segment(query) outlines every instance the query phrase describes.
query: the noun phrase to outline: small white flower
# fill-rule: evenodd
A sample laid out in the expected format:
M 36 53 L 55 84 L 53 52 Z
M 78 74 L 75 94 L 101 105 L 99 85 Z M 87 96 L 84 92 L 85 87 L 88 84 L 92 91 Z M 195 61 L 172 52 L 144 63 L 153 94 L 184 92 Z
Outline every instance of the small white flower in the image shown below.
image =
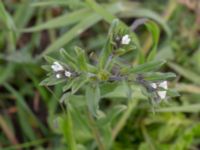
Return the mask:
M 62 77 L 61 74 L 56 74 L 56 78 L 60 79 Z
M 63 71 L 64 70 L 63 66 L 58 62 L 56 61 L 51 65 L 51 69 L 52 68 L 54 72 Z
M 156 83 L 151 83 L 151 85 L 155 90 L 157 87 Z
M 160 87 L 164 89 L 167 89 L 168 88 L 167 81 L 164 81 L 160 83 L 159 86 Z
M 163 88 L 165 90 L 169 89 L 168 88 L 167 81 L 164 81 L 158 84 L 158 85 L 155 83 L 151 83 L 151 86 L 155 89 L 158 87 Z M 167 91 L 157 91 L 157 93 L 161 99 L 165 99 L 166 97 Z
M 71 77 L 71 72 L 67 71 L 65 71 L 65 76 L 67 77 Z
M 131 39 L 130 39 L 128 34 L 127 34 L 123 36 L 121 42 L 121 44 L 126 45 L 128 45 L 130 43 Z
M 158 91 L 158 95 L 159 95 L 161 99 L 165 99 L 166 97 L 167 91 Z M 164 89 L 164 90 L 168 90 L 166 89 L 168 88 L 167 81 L 164 81 L 160 83 L 159 86 L 160 87 Z

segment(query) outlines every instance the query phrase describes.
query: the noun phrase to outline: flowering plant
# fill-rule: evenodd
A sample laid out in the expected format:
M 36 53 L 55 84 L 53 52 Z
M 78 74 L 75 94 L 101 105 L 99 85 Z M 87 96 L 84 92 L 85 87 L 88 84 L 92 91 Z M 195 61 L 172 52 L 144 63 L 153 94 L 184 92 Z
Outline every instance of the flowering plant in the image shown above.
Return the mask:
M 114 128 L 114 132 L 110 133 L 113 129 L 113 123 L 118 119 L 118 115 L 130 107 L 134 103 L 138 97 L 145 99 L 149 99 L 152 105 L 155 106 L 161 102 L 173 96 L 177 96 L 177 93 L 173 90 L 169 89 L 167 80 L 171 79 L 175 77 L 175 73 L 162 73 L 157 71 L 167 62 L 163 60 L 155 60 L 159 33 L 157 26 L 154 22 L 148 20 L 145 24 L 148 30 L 153 34 L 154 44 L 150 53 L 146 57 L 140 52 L 140 48 L 135 34 L 125 27 L 122 23 L 117 20 L 114 20 L 109 31 L 107 40 L 102 50 L 98 55 L 98 60 L 93 57 L 88 57 L 86 50 L 75 46 L 75 51 L 70 52 L 62 48 L 59 53 L 63 59 L 61 60 L 57 60 L 46 55 L 45 58 L 49 64 L 42 67 L 48 72 L 46 79 L 41 82 L 41 85 L 52 86 L 50 85 L 62 84 L 63 94 L 60 100 L 60 104 L 66 104 L 67 108 L 67 121 L 65 122 L 65 117 L 60 117 L 59 122 L 61 124 L 65 123 L 68 125 L 69 129 L 66 136 L 68 137 L 68 144 L 72 149 L 77 146 L 76 142 L 80 143 L 80 137 L 74 137 L 72 131 L 72 122 L 77 119 L 72 119 L 70 114 L 75 115 L 80 114 L 77 116 L 83 119 L 87 118 L 90 125 L 97 144 L 100 149 L 109 149 L 118 132 L 119 127 Z M 100 105 L 105 105 L 103 101 L 107 98 L 126 98 L 128 101 L 115 104 L 108 110 L 102 110 Z M 87 121 L 82 122 L 79 120 L 82 129 L 87 130 Z M 79 127 L 75 132 L 81 132 Z M 86 132 L 91 136 L 90 131 Z M 83 115 L 84 113 L 88 115 Z M 75 135 L 80 135 L 80 133 Z

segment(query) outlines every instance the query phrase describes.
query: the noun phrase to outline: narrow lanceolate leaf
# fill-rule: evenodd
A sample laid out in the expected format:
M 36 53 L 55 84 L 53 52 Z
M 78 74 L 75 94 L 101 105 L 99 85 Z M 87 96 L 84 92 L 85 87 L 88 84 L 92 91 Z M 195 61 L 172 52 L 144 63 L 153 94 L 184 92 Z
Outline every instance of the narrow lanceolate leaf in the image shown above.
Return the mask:
M 53 0 L 50 0 L 46 1 L 41 1 L 32 3 L 32 5 L 30 6 L 35 7 L 43 7 L 59 5 L 64 6 L 75 6 L 73 7 L 77 6 L 75 7 L 80 7 L 85 5 L 84 2 L 83 2 L 79 0 L 66 0 L 68 1 L 64 0 L 61 0 L 57 1 Z
M 67 112 L 67 114 L 62 117 L 59 117 L 58 121 L 60 130 L 61 130 L 64 136 L 64 138 L 67 144 L 68 144 L 69 150 L 77 150 L 76 145 L 76 143 L 74 135 L 73 124 L 71 116 L 71 113 L 68 107 Z
M 170 67 L 182 76 L 191 81 L 195 83 L 196 84 L 200 85 L 200 76 L 197 74 L 186 68 L 180 66 L 180 65 L 173 63 L 168 63 L 169 67 Z
M 61 48 L 60 50 L 60 54 L 66 63 L 75 70 L 78 70 L 76 58 L 75 58 L 68 53 L 64 48 Z
M 41 68 L 48 72 L 51 72 L 52 70 L 51 66 L 49 65 L 42 65 Z
M 53 62 L 57 61 L 57 60 L 49 56 L 44 56 L 44 58 L 49 64 L 53 64 Z
M 156 54 L 157 50 L 158 43 L 159 39 L 160 32 L 159 28 L 156 23 L 152 22 L 153 21 L 149 21 L 145 23 L 145 25 L 150 33 L 151 33 L 153 42 L 152 48 L 147 58 L 147 61 L 149 61 L 153 60 Z
M 55 75 L 54 77 L 53 75 L 43 80 L 40 84 L 41 85 L 45 86 L 43 85 L 47 86 L 51 86 L 62 83 L 63 82 L 67 80 L 65 79 L 57 79 Z
M 157 70 L 163 66 L 166 62 L 167 61 L 150 61 L 152 62 L 148 62 L 144 64 L 138 65 L 132 68 L 128 69 L 128 72 L 133 73 L 143 73 Z
M 81 69 L 79 70 L 86 71 L 88 70 L 87 65 L 87 60 L 85 52 L 86 51 L 78 47 L 75 47 L 75 51 L 77 55 L 77 59 L 79 60 L 77 60 L 79 68 Z
M 74 82 L 73 80 L 72 89 L 72 94 L 74 94 L 84 85 L 88 82 L 88 78 L 83 76 L 82 77 L 76 78 Z
M 69 92 L 65 93 L 64 93 L 60 99 L 59 102 L 62 103 L 68 104 L 69 100 L 69 96 L 72 94 Z
M 152 81 L 156 81 L 154 82 L 159 81 L 172 79 L 176 77 L 176 74 L 170 72 L 168 73 L 164 73 L 157 72 L 153 73 L 148 73 L 144 74 L 144 75 L 145 80 Z
M 13 15 L 13 19 L 15 23 L 15 24 L 18 29 L 21 28 L 25 27 L 30 20 L 33 16 L 34 15 L 36 14 L 35 9 L 35 8 L 30 7 L 31 1 L 24 1 L 23 3 L 19 3 L 21 4 L 17 6 L 16 9 L 15 13 Z
M 86 99 L 89 111 L 95 116 L 97 117 L 97 113 L 99 108 L 100 92 L 100 89 L 98 84 L 96 84 L 96 86 L 95 84 L 93 88 L 92 85 L 88 85 L 86 88 Z
M 86 2 L 89 6 L 91 8 L 99 14 L 107 21 L 109 22 L 115 19 L 116 19 L 116 17 L 108 11 L 106 10 L 93 0 L 85 0 Z
M 119 20 L 115 19 L 115 21 L 114 19 L 109 30 L 108 37 L 108 38 L 104 47 L 101 53 L 99 63 L 99 68 L 102 69 L 104 68 L 108 61 L 109 57 L 111 54 L 113 47 L 112 41 L 112 37 L 119 23 Z
M 72 80 L 67 81 L 66 85 L 63 87 L 63 92 L 64 92 L 70 89 L 72 86 L 75 80 L 76 79 L 72 79 Z
M 36 25 L 36 26 L 24 29 L 22 29 L 22 32 L 34 32 L 47 29 L 58 28 L 63 26 L 67 27 L 65 26 L 71 25 L 78 22 L 83 18 L 88 16 L 89 14 L 89 10 L 85 9 L 81 9 L 71 13 L 67 13 L 63 15 L 52 19 L 48 21 L 41 24 Z
M 15 29 L 15 25 L 13 20 L 12 19 L 12 18 L 8 12 L 6 10 L 3 4 L 3 2 L 0 2 L 0 20 L 2 20 L 6 27 L 10 30 L 11 30 Z

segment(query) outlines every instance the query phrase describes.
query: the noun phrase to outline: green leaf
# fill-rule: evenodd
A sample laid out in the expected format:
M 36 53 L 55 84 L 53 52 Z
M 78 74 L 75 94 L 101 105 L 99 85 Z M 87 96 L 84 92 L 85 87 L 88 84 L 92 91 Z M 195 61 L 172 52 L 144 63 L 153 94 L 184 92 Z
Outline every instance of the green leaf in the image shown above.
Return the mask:
M 65 79 L 57 79 L 56 76 L 52 75 L 49 77 L 48 77 L 42 81 L 40 83 L 41 87 L 42 86 L 46 85 L 44 86 L 50 86 L 54 85 L 59 84 L 66 81 L 66 77 Z
M 166 62 L 167 61 L 150 61 L 152 62 L 148 62 L 144 64 L 138 65 L 132 68 L 128 68 L 128 72 L 133 73 L 143 73 L 153 71 L 155 71 L 161 68 Z
M 41 24 L 37 25 L 36 26 L 20 30 L 23 32 L 34 32 L 43 30 L 47 29 L 58 28 L 64 26 L 65 26 L 65 27 L 73 24 L 78 22 L 83 18 L 87 17 L 89 14 L 89 13 L 88 9 L 82 9 L 71 13 L 67 13 L 63 15 L 52 19 L 48 21 Z
M 12 19 L 12 18 L 8 12 L 6 10 L 3 4 L 3 2 L 0 2 L 0 18 L 8 29 L 10 30 L 14 30 L 15 29 L 15 25 L 13 20 Z
M 176 74 L 170 72 L 168 73 L 162 73 L 156 72 L 154 73 L 148 73 L 144 74 L 145 81 L 146 80 L 151 81 L 159 81 L 172 79 L 176 77 Z
M 31 1 L 25 1 L 22 3 L 19 4 L 21 5 L 17 5 L 13 18 L 16 26 L 19 29 L 25 27 L 30 20 L 33 16 L 34 15 L 36 14 L 35 9 L 36 8 L 30 7 Z
M 26 114 L 28 113 L 26 111 L 21 104 L 21 102 L 17 101 L 17 104 L 16 105 L 18 109 L 17 114 L 19 123 L 22 129 L 22 132 L 24 132 L 23 136 L 24 134 L 27 138 L 28 137 L 29 140 L 34 140 L 36 139 L 36 135 L 31 125 L 30 124 L 30 116 Z
M 78 65 L 81 71 L 87 71 L 88 70 L 87 65 L 87 60 L 85 52 L 86 51 L 78 47 L 75 47 L 75 51 L 77 55 L 77 59 Z
M 78 7 L 83 6 L 84 6 L 84 3 L 82 1 L 78 0 L 66 0 L 68 1 L 64 0 L 61 0 L 57 1 L 53 0 L 50 0 L 46 1 L 41 1 L 32 3 L 31 7 L 32 6 L 33 7 L 37 7 L 52 6 L 58 5 L 65 6 L 69 6 L 73 5 L 77 7 L 80 6 Z
M 51 72 L 52 70 L 51 66 L 49 65 L 42 65 L 41 68 L 48 72 Z
M 53 64 L 56 60 L 57 62 L 57 60 L 49 56 L 44 56 L 44 58 L 49 64 Z
M 199 75 L 195 73 L 190 70 L 180 66 L 180 65 L 173 63 L 168 63 L 169 67 L 171 68 L 184 77 L 189 80 L 196 84 L 200 85 L 200 76 Z
M 63 88 L 63 92 L 64 92 L 70 89 L 76 80 L 74 79 L 72 79 L 68 81 L 67 82 L 65 86 L 63 86 L 62 90 Z
M 86 99 L 89 110 L 92 114 L 92 115 L 96 117 L 98 116 L 97 112 L 98 113 L 99 106 L 100 96 L 100 89 L 98 84 L 94 84 L 96 85 L 88 85 L 86 88 Z
M 106 10 L 93 0 L 85 0 L 86 2 L 89 6 L 91 8 L 96 12 L 102 16 L 106 21 L 110 22 L 115 19 L 116 19 L 116 17 L 110 13 L 110 12 Z
M 102 51 L 101 51 L 99 63 L 99 68 L 102 69 L 105 67 L 108 61 L 109 57 L 110 56 L 113 49 L 112 38 L 113 34 L 114 34 L 116 29 L 119 24 L 119 20 L 117 19 L 113 20 L 113 21 L 110 27 L 107 40 L 105 45 Z
M 93 73 L 97 73 L 98 71 L 97 67 L 93 66 L 94 65 L 87 64 L 88 72 Z
M 112 106 L 111 110 L 109 110 L 108 114 L 104 117 L 98 120 L 99 125 L 102 126 L 102 125 L 105 126 L 105 125 L 113 122 L 116 118 L 117 116 L 118 118 L 118 115 L 122 113 L 127 107 L 124 105 L 117 105 L 113 107 Z
M 69 99 L 69 98 L 71 94 L 70 92 L 66 92 L 68 93 L 64 93 L 60 99 L 59 102 L 62 103 L 66 103 L 64 104 L 68 105 Z
M 77 150 L 76 147 L 76 143 L 74 135 L 73 126 L 72 118 L 71 117 L 71 113 L 68 107 L 67 112 L 67 114 L 65 116 L 61 117 L 58 118 L 59 127 L 62 132 L 62 133 L 64 136 L 65 140 L 68 145 L 70 150 Z
M 71 55 L 63 48 L 60 49 L 60 54 L 67 64 L 75 70 L 78 70 L 77 65 L 77 63 L 76 58 L 75 58 Z
M 152 48 L 147 58 L 147 61 L 150 61 L 154 59 L 156 55 L 157 49 L 159 38 L 160 32 L 159 28 L 156 23 L 152 22 L 153 21 L 149 21 L 145 23 L 145 25 L 150 33 L 151 33 L 153 42 Z
M 80 78 L 77 77 L 73 83 L 72 88 L 72 94 L 74 94 L 84 85 L 88 82 L 88 78 L 83 76 L 79 77 Z
M 177 89 L 168 89 L 167 92 L 167 96 L 172 97 L 176 97 L 180 96 L 179 92 L 177 91 L 175 90 Z
M 2 1 L 0 3 L 0 21 L 1 25 L 3 22 L 4 27 L 3 25 L 4 29 L 0 31 L 2 32 L 4 30 L 6 31 L 5 29 L 7 29 L 6 36 L 5 38 L 4 36 L 4 40 L 6 37 L 7 42 L 8 42 L 7 45 L 7 50 L 11 53 L 15 51 L 16 49 L 16 28 L 13 20 L 11 16 L 6 10 Z

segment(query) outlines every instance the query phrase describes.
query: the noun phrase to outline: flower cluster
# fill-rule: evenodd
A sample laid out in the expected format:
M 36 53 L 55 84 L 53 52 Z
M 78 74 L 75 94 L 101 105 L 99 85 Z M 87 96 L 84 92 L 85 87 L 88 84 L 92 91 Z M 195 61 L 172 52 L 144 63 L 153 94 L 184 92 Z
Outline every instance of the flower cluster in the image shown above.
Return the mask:
M 148 93 L 149 96 L 153 103 L 159 103 L 161 101 L 166 99 L 167 97 L 168 86 L 168 82 L 165 80 L 157 82 L 152 82 L 145 80 L 144 76 L 142 74 L 138 74 L 136 78 L 136 82 L 140 84 L 145 88 Z
M 56 74 L 56 78 L 60 79 L 61 78 L 64 76 L 67 77 L 71 77 L 72 73 L 69 71 L 65 69 L 64 68 L 59 62 L 55 61 L 51 66 L 52 69 L 55 73 Z

